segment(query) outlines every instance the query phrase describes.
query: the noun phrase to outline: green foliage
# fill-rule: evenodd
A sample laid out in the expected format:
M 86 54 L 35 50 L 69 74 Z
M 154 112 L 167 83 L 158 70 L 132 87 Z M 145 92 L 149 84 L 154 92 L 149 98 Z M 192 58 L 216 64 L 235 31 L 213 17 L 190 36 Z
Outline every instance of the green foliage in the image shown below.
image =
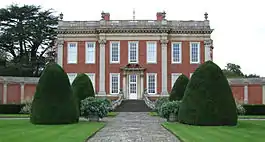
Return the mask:
M 239 115 L 243 115 L 247 112 L 246 111 L 244 107 L 242 102 L 236 99 L 235 98 L 235 102 L 237 109 L 237 114 Z
M 243 115 L 247 112 L 246 111 L 242 104 L 237 104 L 237 111 L 239 115 Z
M 112 111 L 112 104 L 111 100 L 105 97 L 103 98 L 99 98 L 97 99 L 101 99 L 104 104 L 108 110 L 108 111 Z
M 81 101 L 81 106 L 80 111 L 81 109 L 81 115 L 85 117 L 85 118 L 89 118 L 91 116 L 98 116 L 100 118 L 106 117 L 108 113 L 109 112 L 107 107 L 106 104 L 105 100 L 97 98 L 91 97 L 89 97 Z
M 45 66 L 45 64 L 51 60 L 54 60 L 54 51 L 52 50 L 57 34 L 58 16 L 53 15 L 54 11 L 50 9 L 46 10 L 41 10 L 41 6 L 29 5 L 25 5 L 21 6 L 13 4 L 5 8 L 0 8 L 0 25 L 1 29 L 0 40 L 0 49 L 10 56 L 10 60 L 11 66 L 7 65 L 6 68 L 11 68 L 0 72 L 1 75 L 24 76 L 40 76 L 40 72 Z M 16 73 L 13 65 L 20 66 L 18 73 Z M 11 70 L 13 72 L 8 72 Z
M 163 103 L 169 102 L 169 98 L 167 97 L 160 97 L 156 100 L 155 105 L 155 111 L 159 114 L 160 107 L 164 104 Z
M 193 125 L 208 125 L 212 126 L 219 125 L 237 125 L 237 113 L 235 101 L 230 87 L 228 82 L 226 78 L 223 74 L 221 69 L 217 65 L 211 61 L 208 61 L 203 64 L 199 66 L 193 74 L 186 88 L 182 102 L 180 106 L 178 118 L 180 122 Z
M 160 108 L 160 112 L 162 117 L 168 119 L 169 119 L 169 116 L 172 112 L 176 117 L 178 114 L 178 113 L 180 101 L 169 101 L 171 102 L 167 102 L 163 104 Z
M 24 106 L 22 107 L 20 112 L 24 114 L 31 114 L 32 102 L 34 97 L 33 97 L 30 99 L 26 100 L 23 102 Z
M 256 74 L 252 74 L 246 75 L 248 74 L 243 74 L 242 70 L 241 72 L 241 67 L 238 65 L 232 63 L 228 63 L 223 71 L 224 75 L 228 78 L 259 78 L 260 76 Z
M 78 106 L 79 109 L 80 107 L 81 100 L 83 100 L 88 97 L 95 97 L 94 89 L 92 83 L 90 79 L 86 74 L 82 73 L 83 74 L 78 74 L 76 78 L 74 80 L 72 84 L 73 93 L 77 100 Z
M 33 101 L 32 106 L 32 110 L 30 120 L 33 124 L 63 124 L 76 123 L 79 119 L 79 115 L 76 101 L 71 88 L 69 80 L 67 75 L 64 71 L 58 64 L 54 63 L 48 64 L 40 78 L 38 83 Z
M 260 78 L 260 76 L 256 74 L 248 74 L 250 75 L 245 75 L 245 78 Z
M 184 92 L 189 81 L 189 80 L 183 73 L 182 76 L 181 74 L 175 82 L 169 97 L 169 100 L 172 101 L 181 100 L 183 98 L 184 94 Z

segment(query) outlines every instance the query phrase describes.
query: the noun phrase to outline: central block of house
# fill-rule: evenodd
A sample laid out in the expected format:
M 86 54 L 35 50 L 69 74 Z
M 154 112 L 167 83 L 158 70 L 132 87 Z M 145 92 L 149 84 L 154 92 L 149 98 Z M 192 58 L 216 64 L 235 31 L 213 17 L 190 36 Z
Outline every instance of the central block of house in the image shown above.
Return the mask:
M 208 60 L 212 60 L 213 47 L 212 45 L 211 34 L 213 30 L 210 26 L 207 13 L 204 14 L 205 18 L 201 21 L 189 21 L 167 20 L 165 12 L 157 12 L 157 20 L 110 20 L 110 14 L 102 12 L 102 20 L 96 21 L 63 21 L 62 19 L 59 21 L 57 46 L 57 63 L 62 66 L 72 82 L 78 73 L 86 73 L 92 81 L 97 95 L 113 97 L 118 95 L 122 89 L 125 99 L 142 99 L 142 93 L 146 90 L 149 95 L 155 97 L 162 95 L 168 95 L 172 88 L 173 84 L 180 74 L 185 74 L 189 78 L 198 66 Z

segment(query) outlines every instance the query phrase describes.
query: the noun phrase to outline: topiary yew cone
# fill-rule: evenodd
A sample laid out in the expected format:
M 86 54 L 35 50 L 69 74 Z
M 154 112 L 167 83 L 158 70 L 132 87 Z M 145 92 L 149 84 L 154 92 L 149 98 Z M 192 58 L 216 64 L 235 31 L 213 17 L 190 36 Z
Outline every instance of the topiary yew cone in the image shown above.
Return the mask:
M 186 76 L 182 74 L 182 76 L 181 74 L 175 82 L 169 97 L 169 100 L 172 101 L 181 100 L 183 97 L 184 96 L 184 92 L 189 81 L 189 80 Z
M 73 91 L 74 95 L 77 99 L 78 108 L 80 109 L 80 104 L 82 99 L 83 100 L 88 97 L 95 97 L 95 93 L 94 90 L 93 85 L 90 79 L 86 74 L 82 73 L 83 74 L 78 74 L 78 75 L 74 80 L 72 84 Z
M 235 101 L 230 87 L 228 81 L 224 75 L 222 71 L 216 64 L 211 61 L 208 61 L 203 64 L 199 66 L 193 74 L 186 88 L 182 102 L 180 105 L 178 117 L 180 123 L 194 125 L 216 126 L 221 125 L 230 125 L 232 126 L 237 124 L 237 113 Z
M 78 122 L 79 115 L 75 98 L 74 97 L 67 74 L 64 71 L 59 65 L 54 63 L 49 63 L 46 67 L 39 80 L 34 97 L 32 104 L 32 112 L 30 118 L 31 123 L 36 124 L 67 124 L 74 123 Z

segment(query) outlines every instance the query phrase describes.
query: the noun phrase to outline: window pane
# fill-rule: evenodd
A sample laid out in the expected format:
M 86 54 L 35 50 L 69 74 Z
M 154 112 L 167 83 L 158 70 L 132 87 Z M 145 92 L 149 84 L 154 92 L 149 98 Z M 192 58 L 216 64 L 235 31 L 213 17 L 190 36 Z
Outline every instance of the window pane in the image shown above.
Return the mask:
M 119 93 L 119 75 L 115 74 L 112 74 L 111 77 L 111 86 L 112 84 L 111 88 L 111 92 L 112 94 L 116 94 Z
M 130 62 L 137 62 L 137 44 L 135 43 L 130 43 L 129 46 L 130 44 L 129 51 L 129 58 Z
M 111 49 L 112 47 L 111 52 L 111 57 L 112 55 L 111 59 L 112 61 L 117 62 L 119 61 L 119 43 L 112 43 L 112 45 Z
M 174 45 L 173 43 L 172 52 L 173 52 L 172 54 L 173 58 L 172 56 L 173 59 L 173 62 L 180 62 L 181 60 L 181 53 L 180 48 L 181 48 L 179 43 L 175 43 Z
M 154 43 L 148 43 L 147 46 L 147 62 L 156 62 L 156 44 Z
M 91 81 L 94 89 L 95 91 L 95 74 L 93 73 L 87 73 L 87 74 Z
M 148 75 L 148 93 L 152 93 L 153 94 L 157 92 L 155 92 L 156 90 L 155 86 L 156 86 L 155 82 L 156 84 L 155 75 Z
M 171 83 L 172 87 L 173 87 L 176 80 L 178 79 L 179 75 L 180 74 L 172 74 L 172 85 Z
M 198 62 L 199 60 L 199 45 L 196 43 L 192 43 L 191 46 L 191 61 L 194 62 Z
M 77 63 L 77 44 L 75 43 L 69 43 L 68 46 L 68 54 L 67 59 L 68 57 L 68 63 Z
M 94 62 L 95 58 L 95 50 L 94 43 L 87 43 L 86 56 L 86 63 L 94 63 L 95 61 Z

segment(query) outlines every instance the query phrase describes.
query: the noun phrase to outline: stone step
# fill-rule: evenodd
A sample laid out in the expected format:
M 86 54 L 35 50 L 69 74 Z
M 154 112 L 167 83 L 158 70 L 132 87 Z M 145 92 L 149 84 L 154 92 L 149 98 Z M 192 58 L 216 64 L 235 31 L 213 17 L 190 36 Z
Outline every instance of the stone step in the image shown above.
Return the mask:
M 145 104 L 144 100 L 123 100 L 122 103 L 113 111 L 120 112 L 148 112 L 153 111 Z

